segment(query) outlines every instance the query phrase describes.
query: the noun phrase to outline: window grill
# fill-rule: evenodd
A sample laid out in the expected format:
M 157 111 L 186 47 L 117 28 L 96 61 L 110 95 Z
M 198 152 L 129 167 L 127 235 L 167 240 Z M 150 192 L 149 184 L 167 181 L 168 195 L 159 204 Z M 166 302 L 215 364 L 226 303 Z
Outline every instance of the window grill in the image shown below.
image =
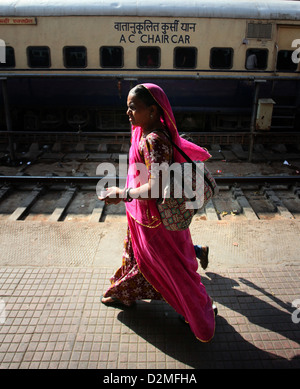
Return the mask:
M 272 24 L 268 23 L 248 23 L 247 34 L 247 38 L 266 39 L 271 39 L 272 35 Z

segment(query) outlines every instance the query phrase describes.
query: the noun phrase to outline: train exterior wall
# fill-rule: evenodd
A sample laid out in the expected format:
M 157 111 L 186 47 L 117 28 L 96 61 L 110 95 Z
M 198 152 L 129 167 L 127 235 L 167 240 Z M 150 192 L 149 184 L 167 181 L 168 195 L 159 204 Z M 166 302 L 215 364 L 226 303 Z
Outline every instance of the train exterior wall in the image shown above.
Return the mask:
M 174 70 L 173 63 L 174 56 L 173 51 L 175 47 L 196 47 L 198 51 L 197 66 L 192 70 L 195 74 L 199 71 L 204 72 L 211 72 L 209 61 L 211 48 L 218 47 L 230 47 L 234 49 L 234 60 L 230 73 L 245 71 L 245 58 L 246 50 L 250 48 L 264 48 L 269 50 L 269 60 L 266 72 L 274 71 L 275 59 L 275 44 L 280 23 L 268 20 L 251 21 L 257 23 L 272 23 L 272 39 L 256 39 L 247 38 L 246 33 L 248 19 L 179 18 L 135 17 L 109 16 L 105 17 L 93 16 L 64 16 L 60 17 L 35 17 L 36 24 L 1 24 L 1 20 L 5 21 L 4 17 L 0 18 L 0 37 L 8 45 L 14 47 L 16 59 L 16 69 L 10 72 L 28 69 L 26 50 L 27 46 L 48 46 L 51 50 L 51 66 L 48 70 L 54 74 L 65 70 L 62 52 L 64 46 L 81 45 L 87 47 L 88 59 L 87 67 L 80 72 L 88 71 L 94 74 L 109 73 L 114 74 L 118 72 L 127 73 L 138 72 L 136 58 L 136 49 L 141 46 L 155 46 L 161 48 L 161 61 L 159 69 L 155 69 L 156 73 L 163 74 Z M 101 69 L 99 61 L 99 50 L 100 46 L 120 46 L 124 48 L 124 65 L 122 69 L 116 70 Z M 293 39 L 300 39 L 299 29 L 300 23 L 291 21 L 288 25 L 290 42 L 284 42 L 285 46 L 289 43 L 291 51 Z M 190 74 L 192 71 L 177 70 L 175 74 Z M 9 18 L 16 21 L 21 18 Z M 217 74 L 224 73 L 220 69 Z M 285 27 L 287 22 L 281 22 Z M 252 74 L 247 70 L 248 75 Z M 68 69 L 69 74 L 72 69 Z
M 267 79 L 266 83 L 261 87 L 260 97 L 277 97 L 286 101 L 290 99 L 299 106 L 298 71 L 281 73 L 276 70 L 276 59 L 280 48 L 295 50 L 292 46 L 293 41 L 300 38 L 300 22 L 296 20 L 283 20 L 232 18 L 213 18 L 134 16 L 106 16 L 78 15 L 76 16 L 32 16 L 33 23 L 25 23 L 30 16 L 0 17 L 0 37 L 6 45 L 14 48 L 15 56 L 15 67 L 10 69 L 0 68 L 0 76 L 8 77 L 8 92 L 11 106 L 24 109 L 55 107 L 84 107 L 125 110 L 127 93 L 134 84 L 151 81 L 159 84 L 164 88 L 177 112 L 193 112 L 213 114 L 251 114 L 255 79 Z M 29 68 L 26 52 L 28 46 L 47 46 L 51 51 L 51 65 L 47 69 Z M 115 46 L 122 47 L 124 52 L 124 65 L 118 68 L 101 67 L 99 54 L 101 46 Z M 66 68 L 63 55 L 64 46 L 85 46 L 87 53 L 86 67 L 78 69 Z M 159 66 L 155 69 L 137 67 L 137 52 L 140 47 L 158 47 L 160 51 Z M 250 49 L 264 49 L 268 51 L 268 59 L 266 68 L 255 72 L 245 68 L 246 51 Z M 174 49 L 180 47 L 195 48 L 197 55 L 195 68 L 174 68 Z M 233 60 L 231 66 L 226 69 L 211 68 L 210 59 L 211 48 L 233 48 Z M 272 32 L 270 38 L 248 38 L 247 27 L 250 21 L 255 24 L 271 24 Z M 292 78 L 281 81 L 281 77 Z

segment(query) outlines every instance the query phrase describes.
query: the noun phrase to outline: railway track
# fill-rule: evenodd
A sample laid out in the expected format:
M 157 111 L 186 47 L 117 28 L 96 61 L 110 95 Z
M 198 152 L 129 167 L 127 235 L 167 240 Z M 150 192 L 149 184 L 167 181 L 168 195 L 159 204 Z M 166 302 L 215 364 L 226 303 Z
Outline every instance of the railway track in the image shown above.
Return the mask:
M 80 142 L 87 144 L 97 144 L 101 143 L 106 144 L 121 144 L 125 142 L 130 142 L 131 133 L 129 127 L 128 130 L 115 130 L 113 129 L 97 131 L 44 131 L 27 131 L 23 130 L 15 131 L 0 131 L 0 137 L 1 143 L 7 144 L 10 137 L 14 142 L 18 143 L 50 143 L 61 142 L 64 144 L 70 144 Z M 277 144 L 282 143 L 291 144 L 295 144 L 295 139 L 300 140 L 299 132 L 293 131 L 285 131 L 280 129 L 276 131 L 256 131 L 252 133 L 248 130 L 240 131 L 238 130 L 232 131 L 225 130 L 202 132 L 185 130 L 181 135 L 185 135 L 202 144 L 217 144 L 227 145 L 234 144 L 249 145 L 251 135 L 254 135 L 258 143 Z
M 62 131 L 58 132 L 52 131 L 0 131 L 0 143 L 7 144 L 9 137 L 18 144 L 43 143 L 41 144 L 60 142 L 63 144 L 73 144 L 77 142 L 88 144 L 122 144 L 125 142 L 130 142 L 131 133 L 129 129 L 127 131 L 121 130 L 96 131 L 92 132 L 84 131 Z M 252 135 L 250 131 L 224 131 L 211 131 L 207 132 L 203 131 L 199 132 L 195 131 L 186 131 L 182 134 L 191 138 L 197 143 L 206 145 L 213 144 L 229 145 L 234 144 L 249 145 L 251 135 L 255 136 L 256 140 L 258 144 L 278 144 L 282 143 L 289 144 L 295 144 L 296 139 L 299 143 L 300 137 L 299 132 L 291 131 L 288 132 L 283 130 L 262 132 L 255 131 Z
M 77 176 L 35 176 L 22 174 L 24 175 L 0 176 L 0 220 L 23 221 L 76 222 L 108 222 L 125 220 L 125 206 L 123 202 L 116 206 L 107 206 L 96 197 L 96 185 L 102 177 L 81 175 Z M 194 218 L 195 222 L 202 220 L 222 220 L 233 221 L 283 219 L 300 219 L 300 176 L 279 175 L 275 176 L 215 177 L 220 188 L 219 194 L 201 211 Z M 121 186 L 125 178 L 117 177 L 111 180 L 116 180 Z

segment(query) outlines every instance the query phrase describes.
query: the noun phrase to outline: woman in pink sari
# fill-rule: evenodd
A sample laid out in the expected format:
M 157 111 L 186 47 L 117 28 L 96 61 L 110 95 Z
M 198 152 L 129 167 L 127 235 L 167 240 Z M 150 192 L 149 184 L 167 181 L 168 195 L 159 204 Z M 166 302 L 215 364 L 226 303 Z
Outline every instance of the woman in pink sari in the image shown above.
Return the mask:
M 192 331 L 199 340 L 207 342 L 213 338 L 215 329 L 215 316 L 211 299 L 208 295 L 197 271 L 198 265 L 189 229 L 182 231 L 168 231 L 162 223 L 156 203 L 157 198 L 150 197 L 160 185 L 159 175 L 152 167 L 156 164 L 179 162 L 184 162 L 183 157 L 170 143 L 168 136 L 192 159 L 205 161 L 210 157 L 209 153 L 200 147 L 180 137 L 177 130 L 172 110 L 167 97 L 164 92 L 159 86 L 152 84 L 143 84 L 135 87 L 129 93 L 127 102 L 128 108 L 127 113 L 132 126 L 132 142 L 129 155 L 129 170 L 125 190 L 116 187 L 108 188 L 105 198 L 100 198 L 108 204 L 116 204 L 121 201 L 125 201 L 128 224 L 127 236 L 125 240 L 122 266 L 111 279 L 111 285 L 102 298 L 102 302 L 107 305 L 121 303 L 129 306 L 139 299 L 163 299 L 175 309 L 189 324 Z M 142 164 L 146 166 L 146 178 L 137 173 L 136 164 Z

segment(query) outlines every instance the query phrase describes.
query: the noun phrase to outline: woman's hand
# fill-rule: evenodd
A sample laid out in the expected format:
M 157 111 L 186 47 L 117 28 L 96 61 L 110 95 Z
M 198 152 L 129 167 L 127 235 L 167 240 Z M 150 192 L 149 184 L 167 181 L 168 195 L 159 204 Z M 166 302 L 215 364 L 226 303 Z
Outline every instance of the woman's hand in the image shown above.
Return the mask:
M 155 179 L 150 179 L 148 183 L 144 184 L 137 188 L 130 188 L 130 197 L 139 200 L 143 200 L 145 201 L 150 200 L 153 198 L 157 198 L 157 195 L 153 197 L 151 196 L 151 192 L 155 194 L 159 193 L 157 187 L 159 180 Z M 107 205 L 120 203 L 125 197 L 126 188 L 122 189 L 115 187 L 110 187 L 105 190 L 101 192 L 100 196 L 98 196 L 99 200 L 104 201 Z
M 104 193 L 101 193 L 102 197 L 98 196 L 99 200 L 104 201 L 106 202 L 104 203 L 108 205 L 113 204 L 117 204 L 121 202 L 124 197 L 124 189 L 121 189 L 117 187 L 110 187 L 109 189 L 108 187 Z

